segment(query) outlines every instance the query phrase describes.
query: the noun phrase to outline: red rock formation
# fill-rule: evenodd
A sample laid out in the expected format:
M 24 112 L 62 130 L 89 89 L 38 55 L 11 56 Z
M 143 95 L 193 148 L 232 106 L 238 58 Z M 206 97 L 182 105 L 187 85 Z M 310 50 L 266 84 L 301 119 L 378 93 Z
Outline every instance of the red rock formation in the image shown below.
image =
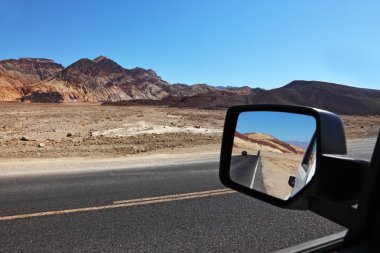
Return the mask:
M 35 84 L 47 79 L 52 78 L 61 71 L 62 71 L 63 67 L 62 65 L 58 64 L 51 60 L 39 58 L 22 58 L 18 60 L 6 60 L 0 61 L 0 101 L 11 101 L 19 99 L 24 96 L 24 89 L 27 90 L 27 86 Z
M 10 101 L 22 99 L 26 101 L 39 102 L 117 101 L 142 99 L 151 100 L 164 100 L 165 103 L 181 107 L 214 108 L 224 108 L 234 105 L 245 104 L 266 103 L 304 105 L 325 109 L 342 114 L 380 114 L 380 91 L 352 87 L 330 83 L 313 81 L 294 81 L 283 87 L 271 90 L 255 89 L 248 87 L 216 87 L 205 84 L 188 85 L 182 84 L 170 84 L 162 79 L 153 70 L 140 68 L 126 69 L 105 56 L 99 56 L 93 60 L 89 59 L 81 59 L 66 68 L 52 60 L 40 58 L 23 58 L 16 60 L 6 60 L 0 61 L 0 101 Z

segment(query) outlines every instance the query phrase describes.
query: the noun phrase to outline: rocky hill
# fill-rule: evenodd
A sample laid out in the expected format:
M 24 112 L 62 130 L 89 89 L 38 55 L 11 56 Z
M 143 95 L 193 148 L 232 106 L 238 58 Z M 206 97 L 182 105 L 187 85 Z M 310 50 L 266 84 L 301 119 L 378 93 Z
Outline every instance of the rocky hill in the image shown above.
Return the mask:
M 30 86 L 53 77 L 57 74 L 64 69 L 62 65 L 58 64 L 53 61 L 48 59 L 38 58 L 23 58 L 16 60 L 6 60 L 0 61 L 0 101 L 11 101 L 22 98 Z
M 135 99 L 154 100 L 160 100 L 168 96 L 175 97 L 182 97 L 200 95 L 209 95 L 218 96 L 226 94 L 242 94 L 251 92 L 246 88 L 220 89 L 203 84 L 195 85 L 174 84 L 172 85 L 162 79 L 153 70 L 140 68 L 126 69 L 103 55 L 92 60 L 87 58 L 81 59 L 65 68 L 51 60 L 45 59 L 40 59 L 24 58 L 17 60 L 6 60 L 0 62 L 1 85 L 2 101 L 10 101 L 20 99 L 24 101 L 37 102 L 66 102 L 89 101 L 118 101 Z
M 255 103 L 267 103 L 284 104 L 303 105 L 315 107 L 343 114 L 375 114 L 380 115 L 380 90 L 366 89 L 353 87 L 331 83 L 312 81 L 294 81 L 283 87 L 266 92 L 255 98 Z
M 165 88 L 170 85 L 161 79 L 153 70 L 147 70 L 139 68 L 131 69 L 125 69 L 113 61 L 105 57 L 99 57 L 93 60 L 87 59 L 81 59 L 61 71 L 53 78 L 35 85 L 23 98 L 33 102 L 54 102 L 50 100 L 58 102 L 95 101 L 116 101 L 134 99 L 160 99 L 168 95 Z
M 291 83 L 280 88 L 269 90 L 265 90 L 257 88 L 251 90 L 250 94 L 244 95 L 237 94 L 231 95 L 198 95 L 190 97 L 185 97 L 177 100 L 176 106 L 181 107 L 216 108 L 224 108 L 235 105 L 250 104 L 282 104 L 307 106 L 319 108 L 331 111 L 339 114 L 372 115 L 380 115 L 380 90 L 358 88 L 337 84 L 324 82 L 310 81 L 300 81 L 292 81 Z
M 154 70 L 141 68 L 127 69 L 104 56 L 100 56 L 92 60 L 85 58 L 78 61 L 65 68 L 60 64 L 48 59 L 38 58 L 23 58 L 16 60 L 6 60 L 0 61 L 0 101 L 54 102 L 100 101 L 105 102 L 109 105 L 116 101 L 119 106 L 121 101 L 154 100 L 167 105 L 182 107 L 211 108 L 225 108 L 233 105 L 263 103 L 303 105 L 318 107 L 342 114 L 380 114 L 380 91 L 376 90 L 356 88 L 348 86 L 330 83 L 313 81 L 294 81 L 289 84 L 277 89 L 265 90 L 259 88 L 241 87 L 215 87 L 204 84 L 189 85 L 181 84 L 171 84 L 162 79 Z

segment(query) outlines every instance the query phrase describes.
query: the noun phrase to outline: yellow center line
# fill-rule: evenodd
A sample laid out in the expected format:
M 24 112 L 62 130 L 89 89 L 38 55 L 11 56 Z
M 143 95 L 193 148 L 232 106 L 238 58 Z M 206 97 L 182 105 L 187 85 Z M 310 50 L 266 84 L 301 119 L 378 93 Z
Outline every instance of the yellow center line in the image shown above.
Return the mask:
M 187 196 L 191 196 L 208 195 L 215 193 L 222 192 L 228 192 L 233 190 L 225 189 L 216 189 L 218 190 L 213 190 L 197 192 L 188 193 L 169 195 L 161 196 L 145 198 L 137 199 L 126 200 L 114 201 L 114 204 L 130 203 L 137 202 L 141 202 L 155 200 L 171 198 L 181 198 Z
M 24 214 L 8 216 L 4 216 L 0 217 L 0 221 L 4 221 L 11 220 L 38 217 L 66 214 L 82 212 L 87 212 L 101 210 L 118 208 L 159 203 L 190 199 L 196 198 L 200 198 L 212 196 L 222 195 L 224 194 L 235 193 L 235 191 L 227 189 L 220 189 L 218 190 L 214 190 L 198 192 L 180 194 L 161 196 L 148 198 L 144 198 L 128 200 L 116 201 L 111 205 L 100 206 L 90 207 L 71 209 L 51 211 L 40 212 L 36 213 Z

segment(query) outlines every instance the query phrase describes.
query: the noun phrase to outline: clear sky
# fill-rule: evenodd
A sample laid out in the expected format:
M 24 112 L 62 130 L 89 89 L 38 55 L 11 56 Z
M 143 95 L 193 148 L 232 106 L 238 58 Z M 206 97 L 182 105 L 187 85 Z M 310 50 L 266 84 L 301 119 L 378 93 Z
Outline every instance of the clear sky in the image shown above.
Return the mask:
M 296 141 L 309 142 L 314 134 L 316 127 L 316 121 L 314 117 L 306 115 L 288 113 L 280 112 L 244 112 L 239 115 L 238 122 L 236 127 L 236 131 L 243 133 L 250 133 L 254 132 L 263 133 L 269 134 L 283 141 Z
M 267 89 L 279 87 L 297 79 L 327 81 L 361 87 L 380 89 L 380 1 L 336 0 L 295 1 L 211 0 L 194 0 L 188 1 L 174 0 L 102 1 L 90 0 L 61 1 L 39 0 L 32 1 L 6 0 L 1 2 L 0 17 L 1 30 L 0 37 L 0 59 L 27 57 L 41 57 L 50 58 L 66 66 L 81 58 L 94 58 L 100 55 L 105 55 L 127 68 L 137 67 L 152 68 L 164 79 L 172 83 L 180 82 L 189 84 L 206 83 L 213 85 L 262 87 Z

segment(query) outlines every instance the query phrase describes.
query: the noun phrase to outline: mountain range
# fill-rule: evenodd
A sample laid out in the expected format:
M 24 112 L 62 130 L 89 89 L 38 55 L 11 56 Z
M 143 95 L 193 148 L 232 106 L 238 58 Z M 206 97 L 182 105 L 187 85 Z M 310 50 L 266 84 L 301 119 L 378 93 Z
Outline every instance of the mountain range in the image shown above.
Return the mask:
M 107 57 L 100 56 L 92 60 L 87 58 L 81 59 L 66 67 L 49 59 L 41 58 L 25 58 L 4 60 L 0 61 L 0 101 L 47 102 L 83 102 L 92 101 L 105 102 L 109 104 L 120 104 L 140 101 L 152 101 L 156 104 L 170 105 L 181 107 L 214 108 L 224 108 L 233 105 L 262 103 L 304 105 L 321 108 L 341 114 L 357 114 L 361 115 L 374 114 L 380 114 L 380 90 L 357 88 L 338 84 L 315 81 L 294 81 L 280 88 L 269 90 L 265 90 L 260 88 L 211 86 L 206 84 L 187 85 L 183 84 L 171 84 L 161 78 L 154 70 L 141 68 L 126 69 Z

